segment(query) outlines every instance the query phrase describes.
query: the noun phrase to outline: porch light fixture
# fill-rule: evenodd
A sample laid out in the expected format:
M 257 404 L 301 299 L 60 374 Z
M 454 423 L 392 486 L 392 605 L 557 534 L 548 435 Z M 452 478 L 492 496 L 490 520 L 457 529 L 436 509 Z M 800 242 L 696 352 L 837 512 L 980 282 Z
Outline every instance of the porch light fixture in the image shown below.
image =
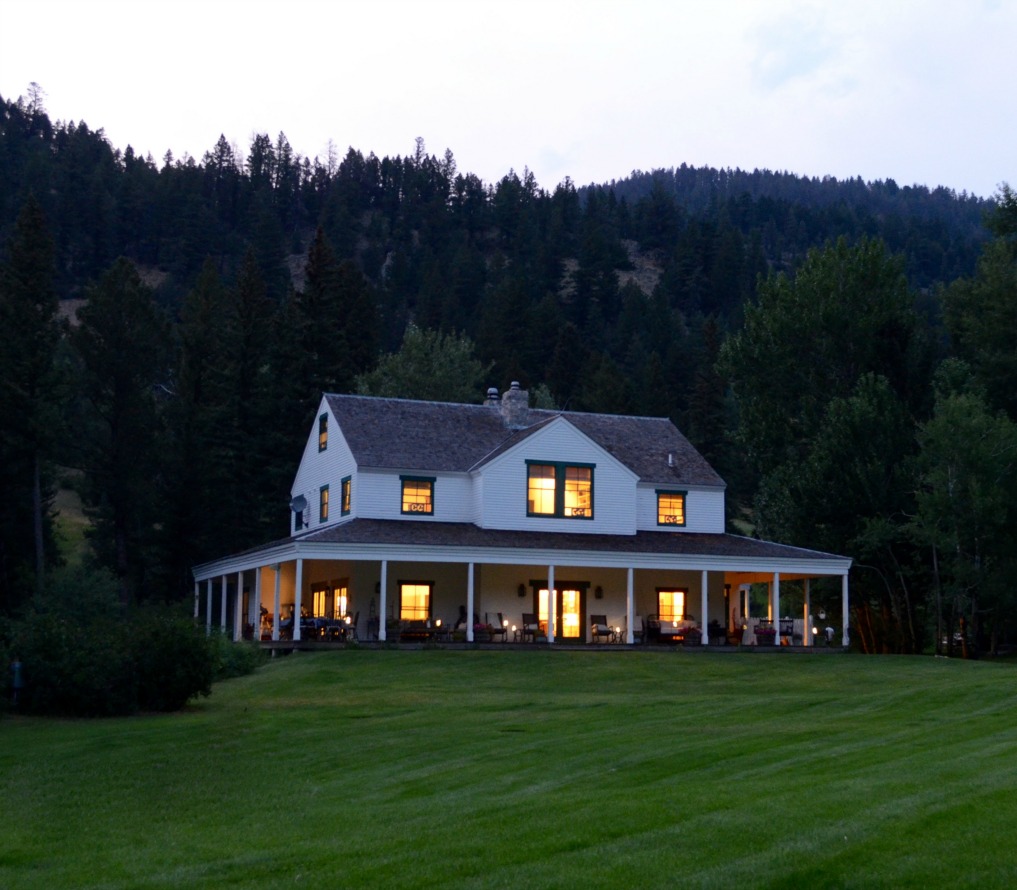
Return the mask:
M 602 586 L 597 585 L 595 589 L 595 595 L 596 599 L 603 599 L 603 590 Z
M 525 597 L 526 593 L 526 588 L 524 583 L 519 583 L 517 591 L 520 598 Z

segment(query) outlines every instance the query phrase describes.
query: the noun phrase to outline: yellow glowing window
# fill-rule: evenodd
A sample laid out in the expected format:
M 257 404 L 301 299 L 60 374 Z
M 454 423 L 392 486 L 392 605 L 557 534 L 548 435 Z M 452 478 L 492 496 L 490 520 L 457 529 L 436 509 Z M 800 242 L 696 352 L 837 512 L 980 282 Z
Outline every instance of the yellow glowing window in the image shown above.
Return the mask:
M 329 597 L 329 584 L 320 584 L 312 586 L 313 602 L 313 617 L 327 617 L 327 605 Z
M 659 620 L 663 623 L 669 623 L 684 620 L 686 591 L 682 589 L 660 589 L 658 593 L 658 608 Z
M 671 492 L 657 491 L 657 525 L 685 526 L 685 492 Z
M 341 482 L 341 515 L 348 515 L 351 511 L 351 477 L 345 477 Z
M 348 613 L 348 584 L 345 580 L 338 582 L 333 582 L 331 608 L 331 614 L 326 617 L 337 619 L 344 619 Z
M 319 418 L 318 448 L 319 452 L 326 450 L 328 441 L 328 415 L 323 413 Z
M 549 465 L 531 464 L 528 469 L 528 513 L 538 515 L 554 515 L 555 511 L 556 471 L 554 466 Z
M 400 586 L 400 619 L 407 621 L 428 619 L 430 614 L 431 584 L 420 582 L 402 582 Z
M 570 467 L 565 467 L 564 516 L 569 517 L 592 517 L 592 469 L 585 467 Z
M 569 465 L 558 463 L 527 462 L 527 516 L 548 516 L 568 518 L 593 518 L 593 465 Z
M 404 477 L 402 481 L 402 513 L 433 515 L 434 479 L 427 479 Z
M 328 520 L 329 512 L 329 486 L 326 485 L 320 488 L 319 513 L 319 518 L 320 522 L 324 522 Z

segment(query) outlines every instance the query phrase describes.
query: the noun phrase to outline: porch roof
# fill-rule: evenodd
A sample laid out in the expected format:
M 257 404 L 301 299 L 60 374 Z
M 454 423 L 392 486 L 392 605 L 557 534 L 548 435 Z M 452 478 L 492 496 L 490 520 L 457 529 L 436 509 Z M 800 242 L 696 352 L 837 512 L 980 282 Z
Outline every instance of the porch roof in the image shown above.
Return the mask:
M 563 565 L 594 564 L 604 566 L 644 568 L 683 568 L 744 573 L 759 576 L 779 571 L 786 578 L 845 574 L 852 563 L 847 557 L 729 534 L 642 531 L 632 535 L 616 535 L 488 529 L 469 523 L 400 520 L 354 519 L 322 529 L 280 540 L 246 552 L 195 567 L 194 576 L 199 580 L 220 574 L 299 557 L 313 559 L 377 559 L 470 562 L 543 563 Z

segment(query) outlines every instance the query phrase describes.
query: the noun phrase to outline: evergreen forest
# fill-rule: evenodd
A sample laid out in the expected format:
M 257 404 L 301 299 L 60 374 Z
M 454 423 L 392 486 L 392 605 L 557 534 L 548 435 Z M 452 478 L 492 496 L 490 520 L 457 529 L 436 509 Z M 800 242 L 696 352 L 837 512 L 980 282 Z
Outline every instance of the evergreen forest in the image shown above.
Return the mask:
M 612 183 L 540 185 L 526 168 L 490 183 L 458 168 L 452 150 L 433 155 L 419 137 L 402 157 L 329 149 L 325 158 L 299 156 L 283 135 L 258 134 L 242 148 L 223 137 L 201 157 L 141 157 L 82 122 L 50 120 L 35 84 L 27 96 L 0 102 L 0 612 L 9 616 L 47 596 L 48 578 L 76 553 L 116 577 L 122 607 L 189 598 L 191 565 L 287 535 L 289 488 L 322 391 L 481 402 L 486 389 L 519 381 L 542 407 L 670 417 L 728 482 L 728 530 L 852 556 L 852 639 L 863 652 L 920 652 L 960 643 L 968 653 L 995 651 L 1014 640 L 1017 559 L 1017 198 L 1004 183 L 992 198 L 888 181 L 812 179 L 781 171 L 675 167 L 631 174 Z M 62 498 L 69 491 L 83 504 L 84 541 L 75 549 Z

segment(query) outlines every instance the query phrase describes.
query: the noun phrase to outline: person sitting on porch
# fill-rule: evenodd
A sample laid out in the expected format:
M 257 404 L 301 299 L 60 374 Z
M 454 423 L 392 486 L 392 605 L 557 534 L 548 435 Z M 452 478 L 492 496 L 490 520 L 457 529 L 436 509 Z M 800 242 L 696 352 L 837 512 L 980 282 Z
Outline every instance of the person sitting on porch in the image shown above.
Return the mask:
M 460 605 L 458 617 L 454 625 L 454 630 L 460 630 L 465 628 L 467 623 L 467 611 L 465 605 Z

